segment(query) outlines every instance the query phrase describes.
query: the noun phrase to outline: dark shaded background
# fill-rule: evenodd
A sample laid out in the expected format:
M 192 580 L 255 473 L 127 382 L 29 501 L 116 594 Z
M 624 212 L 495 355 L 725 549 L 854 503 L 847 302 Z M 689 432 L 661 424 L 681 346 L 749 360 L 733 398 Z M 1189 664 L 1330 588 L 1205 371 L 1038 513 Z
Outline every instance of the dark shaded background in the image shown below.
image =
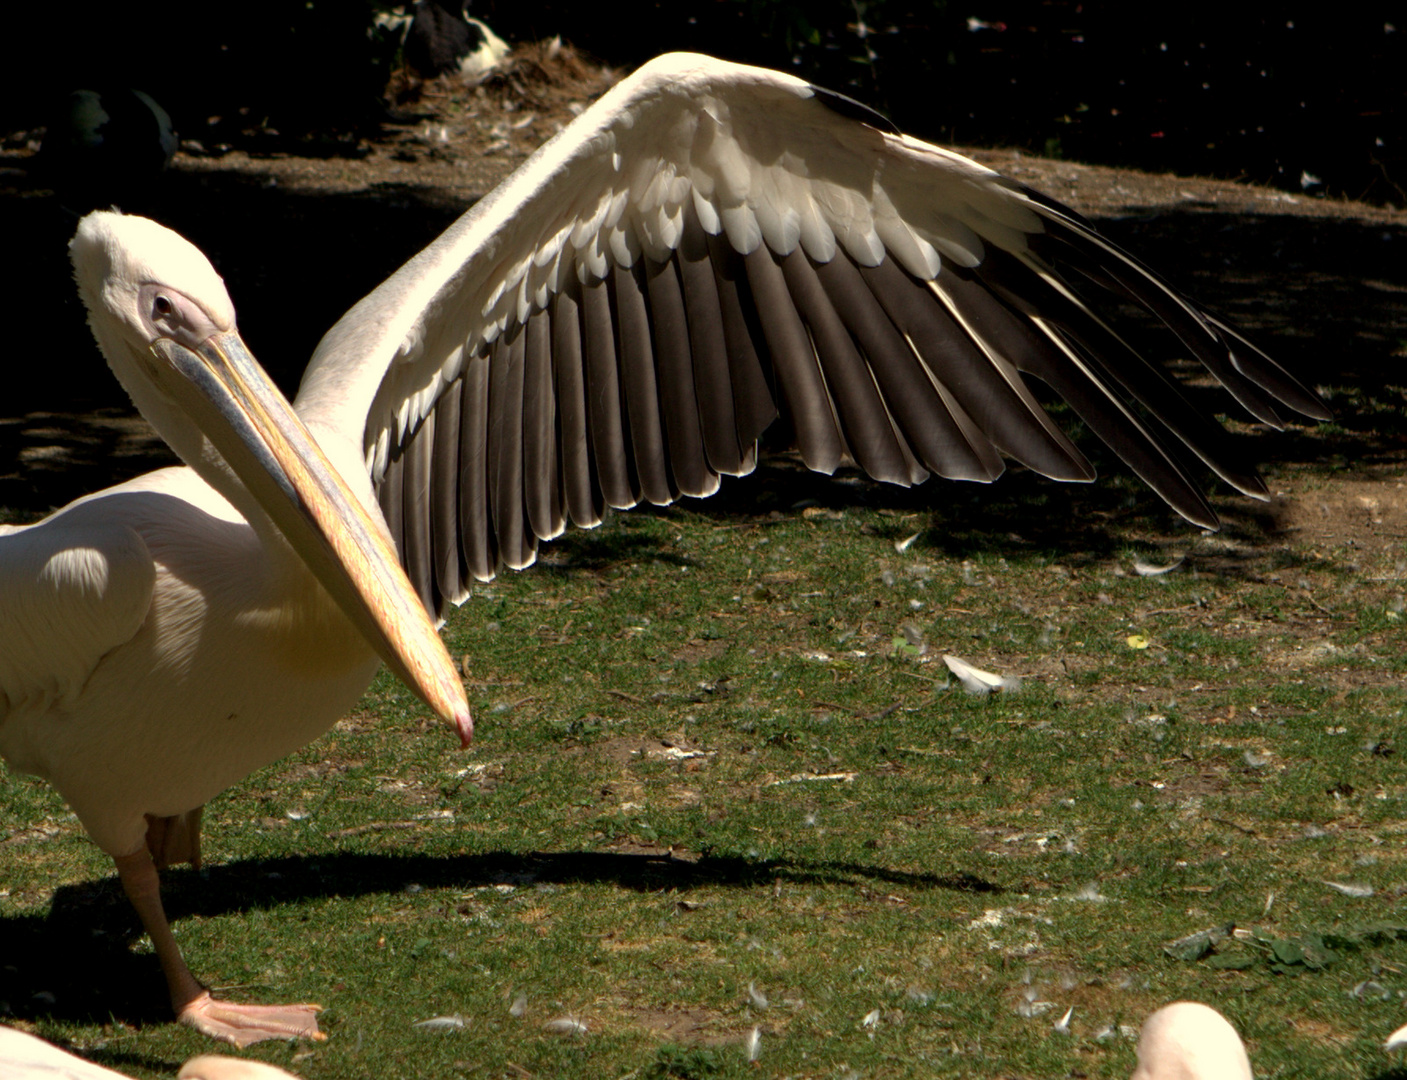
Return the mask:
M 1357 3 L 1255 15 L 1234 4 L 1073 2 L 699 0 L 695 3 L 474 0 L 474 9 L 511 42 L 559 34 L 622 69 L 666 49 L 687 48 L 791 70 L 886 110 L 904 129 L 936 141 L 1017 146 L 1074 159 L 1243 178 L 1300 192 L 1303 172 L 1323 180 L 1312 191 L 1405 205 L 1407 25 L 1395 29 L 1389 4 Z M 397 64 L 396 41 L 367 33 L 378 5 L 367 0 L 247 0 L 239 5 L 183 5 L 177 10 L 118 4 L 20 5 L 7 10 L 0 34 L 0 328 L 0 505 L 45 508 L 149 466 L 125 460 L 120 430 L 90 423 L 89 409 L 131 409 L 93 344 L 71 280 L 66 249 L 77 215 L 30 176 L 28 150 L 55 101 L 77 86 L 137 86 L 168 108 L 183 139 L 244 149 L 252 155 L 357 156 L 400 108 L 404 120 L 416 104 L 389 105 L 383 91 Z M 1099 226 L 1201 300 L 1236 318 L 1280 360 L 1312 382 L 1355 386 L 1370 403 L 1399 385 L 1407 317 L 1407 236 L 1397 224 L 1355 219 L 1351 207 L 1332 218 L 1232 214 L 1199 205 L 1144 207 L 1134 202 Z M 247 341 L 283 387 L 291 393 L 318 338 L 345 310 L 445 227 L 464 206 L 432 201 L 424 192 L 383 184 L 356 193 L 294 193 L 217 164 L 214 170 L 173 169 L 119 205 L 169 224 L 205 250 L 229 285 Z M 70 459 L 20 462 L 51 426 L 55 445 L 85 440 L 93 474 L 75 471 Z M 1338 449 L 1351 462 L 1400 452 L 1402 435 L 1375 431 Z M 1260 441 L 1261 460 L 1312 457 L 1323 449 Z M 1359 417 L 1339 406 L 1344 425 L 1357 430 Z
M 900 0 L 813 3 L 723 0 L 703 5 L 640 2 L 620 5 L 629 34 L 585 5 L 563 0 L 527 5 L 506 0 L 475 0 L 491 22 L 515 34 L 560 32 L 581 46 L 630 64 L 646 59 L 666 41 L 744 61 L 793 70 L 825 85 L 845 89 L 887 112 L 903 129 L 937 141 L 1016 146 L 1077 160 L 1251 180 L 1298 190 L 1304 170 L 1320 177 L 1329 193 L 1407 204 L 1407 95 L 1407 7 L 1385 3 L 1251 4 L 1197 0 L 1175 4 L 1064 0 L 1039 2 Z
M 473 0 L 473 11 L 511 41 L 561 36 L 609 63 L 631 66 L 669 49 L 686 49 L 786 69 L 862 98 L 887 112 L 903 129 L 937 141 L 1014 146 L 1079 160 L 1238 178 L 1299 190 L 1304 173 L 1322 180 L 1310 190 L 1401 205 L 1407 202 L 1407 8 L 1378 2 L 1265 5 L 1191 0 L 1175 5 L 1094 0 L 823 0 L 622 0 L 615 2 Z M 13 5 L 0 44 L 0 132 L 43 125 L 48 104 L 75 85 L 132 85 L 165 103 L 183 136 L 239 143 L 241 130 L 263 123 L 330 153 L 348 133 L 373 127 L 382 113 L 381 90 L 394 63 L 395 43 L 367 32 L 382 0 L 244 0 L 239 4 L 188 4 L 175 11 L 133 4 Z

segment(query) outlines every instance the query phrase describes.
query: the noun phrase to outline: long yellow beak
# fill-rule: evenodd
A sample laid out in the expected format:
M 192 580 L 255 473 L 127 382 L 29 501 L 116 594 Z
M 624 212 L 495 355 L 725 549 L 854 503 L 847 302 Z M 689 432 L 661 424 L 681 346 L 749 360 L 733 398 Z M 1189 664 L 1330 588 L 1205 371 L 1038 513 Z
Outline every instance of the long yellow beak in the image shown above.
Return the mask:
M 165 337 L 152 344 L 153 353 L 185 378 L 179 381 L 198 392 L 180 394 L 182 405 L 267 513 L 321 584 L 386 663 L 438 715 L 455 726 L 465 746 L 472 736 L 472 722 L 463 686 L 444 645 L 402 569 L 388 536 L 369 516 L 283 396 L 246 347 L 236 330 L 210 336 L 195 352 Z

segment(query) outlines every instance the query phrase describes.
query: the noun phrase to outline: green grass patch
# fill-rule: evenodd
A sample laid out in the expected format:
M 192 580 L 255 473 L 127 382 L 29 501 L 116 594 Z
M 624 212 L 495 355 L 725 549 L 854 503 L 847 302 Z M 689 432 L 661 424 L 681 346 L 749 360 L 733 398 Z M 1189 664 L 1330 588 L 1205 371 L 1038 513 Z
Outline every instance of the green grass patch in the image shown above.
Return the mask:
M 444 630 L 453 655 L 464 658 L 479 741 L 466 753 L 387 675 L 325 739 L 251 777 L 207 809 L 207 869 L 166 874 L 169 910 L 192 968 L 231 998 L 321 1002 L 327 1043 L 259 1046 L 247 1052 L 314 1080 L 379 1076 L 608 1077 L 1126 1077 L 1134 1065 L 1131 1031 L 1158 1004 L 1191 997 L 1220 1007 L 1247 1037 L 1259 1076 L 1384 1077 L 1381 1038 L 1402 1021 L 1404 817 L 1401 577 L 1394 550 L 1329 549 L 1249 523 L 1207 540 L 1170 522 L 1131 488 L 1095 489 L 1074 515 L 1065 489 L 1028 483 L 995 488 L 987 510 L 957 485 L 910 496 L 853 483 L 825 487 L 780 465 L 727 488 L 720 504 L 622 516 L 547 548 L 542 566 L 481 587 Z M 0 776 L 0 1015 L 135 1076 L 161 1076 L 207 1044 L 168 1021 L 160 974 L 104 859 L 42 782 Z M 944 652 L 1021 682 L 1016 691 L 970 696 L 946 671 Z M 1238 930 L 1198 955 L 1169 955 L 1168 943 L 1227 925 Z M 1139 576 L 1135 562 L 1162 565 L 1187 560 L 1167 575 Z

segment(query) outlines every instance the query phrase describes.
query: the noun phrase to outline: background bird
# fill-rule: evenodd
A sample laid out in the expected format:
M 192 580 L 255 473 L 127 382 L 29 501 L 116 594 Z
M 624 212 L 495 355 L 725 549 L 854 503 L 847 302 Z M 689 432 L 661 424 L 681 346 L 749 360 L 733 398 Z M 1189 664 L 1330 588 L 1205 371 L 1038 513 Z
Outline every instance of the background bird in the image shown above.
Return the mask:
M 1130 1080 L 1252 1080 L 1252 1070 L 1244 1045 L 1232 1025 L 1216 1010 L 1201 1003 L 1182 1001 L 1165 1006 L 1149 1016 L 1142 1027 L 1136 1050 L 1138 1064 Z
M 123 1075 L 63 1050 L 39 1038 L 6 1026 L 0 1026 L 0 1075 L 9 1080 L 123 1080 Z M 188 1060 L 177 1073 L 177 1080 L 300 1080 L 295 1075 L 265 1063 L 215 1055 L 201 1055 Z
M 404 44 L 405 60 L 427 78 L 454 72 L 473 82 L 482 79 L 509 51 L 509 47 L 483 21 L 470 16 L 468 0 L 421 0 L 414 7 Z
M 1218 318 L 1192 303 L 1066 208 L 967 159 L 902 135 L 864 106 L 786 75 L 682 54 L 657 59 L 610 92 L 327 332 L 310 363 L 291 414 L 236 336 L 232 303 L 208 261 L 182 238 L 144 219 L 102 213 L 84 219 L 71 251 L 94 335 L 132 399 L 190 467 L 161 471 L 79 501 L 35 526 L 0 533 L 0 751 L 17 767 L 50 778 L 118 869 L 154 943 L 181 1019 L 232 1043 L 317 1032 L 313 1006 L 259 1007 L 212 1001 L 187 970 L 159 905 L 155 865 L 198 854 L 199 806 L 225 786 L 328 729 L 367 686 L 380 655 L 468 739 L 463 690 L 423 618 L 465 598 L 472 581 L 533 562 L 539 542 L 618 508 L 713 493 L 723 476 L 751 471 L 762 432 L 779 422 L 809 467 L 827 473 L 852 462 L 876 478 L 909 485 L 930 475 L 990 482 L 1010 458 L 1056 479 L 1090 481 L 1094 468 L 1041 406 L 1042 382 L 1183 516 L 1210 528 L 1218 520 L 1185 462 L 1190 453 L 1238 490 L 1262 498 L 1266 490 L 1215 421 L 1193 406 L 1162 367 L 1143 358 L 1097 296 L 1145 307 L 1257 418 L 1278 425 L 1290 411 L 1326 418 L 1320 400 Z M 413 585 L 409 600 L 385 537 L 388 530 Z
M 134 200 L 144 201 L 178 149 L 178 139 L 169 115 L 150 95 L 132 88 L 110 88 L 105 90 L 79 89 L 65 96 L 50 112 L 36 165 L 63 204 L 79 214 L 98 207 L 132 204 Z

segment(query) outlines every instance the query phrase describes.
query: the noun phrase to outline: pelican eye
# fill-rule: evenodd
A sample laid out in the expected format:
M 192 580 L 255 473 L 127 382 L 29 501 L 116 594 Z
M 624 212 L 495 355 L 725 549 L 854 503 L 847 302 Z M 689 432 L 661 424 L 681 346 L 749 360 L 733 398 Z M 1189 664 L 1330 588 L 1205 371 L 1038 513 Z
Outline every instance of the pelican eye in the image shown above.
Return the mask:
M 153 313 L 155 317 L 163 317 L 170 316 L 174 311 L 174 305 L 168 297 L 158 293 L 153 302 Z

